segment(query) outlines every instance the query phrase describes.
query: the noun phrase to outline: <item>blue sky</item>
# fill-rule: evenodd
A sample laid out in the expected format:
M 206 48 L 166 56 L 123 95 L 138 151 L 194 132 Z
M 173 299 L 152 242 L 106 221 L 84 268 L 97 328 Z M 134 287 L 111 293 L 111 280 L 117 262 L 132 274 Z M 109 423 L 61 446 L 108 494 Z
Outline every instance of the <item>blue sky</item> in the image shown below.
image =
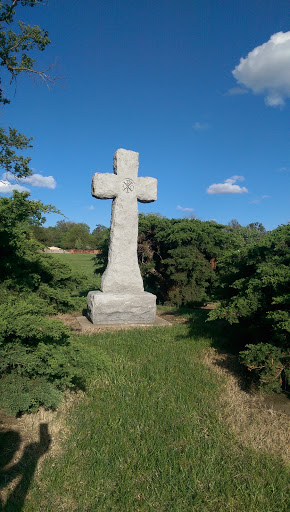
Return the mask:
M 17 185 L 30 189 L 32 198 L 55 205 L 71 221 L 88 223 L 92 229 L 97 224 L 110 225 L 111 201 L 100 201 L 91 196 L 90 188 L 93 172 L 112 172 L 113 153 L 120 147 L 140 152 L 139 176 L 154 176 L 158 181 L 158 200 L 148 205 L 139 204 L 139 211 L 156 212 L 170 218 L 194 215 L 201 219 L 227 223 L 234 218 L 244 225 L 259 220 L 268 230 L 289 221 L 290 132 L 290 9 L 288 0 L 73 0 L 47 0 L 46 4 L 31 8 L 19 8 L 19 18 L 48 30 L 52 43 L 44 52 L 38 54 L 37 68 L 42 70 L 55 63 L 51 73 L 60 78 L 50 90 L 41 82 L 20 76 L 16 86 L 8 88 L 11 104 L 1 109 L 2 125 L 14 127 L 34 139 L 31 164 L 37 176 L 29 182 Z M 51 214 L 46 225 L 53 225 L 61 218 Z M 10 188 L 1 187 L 2 193 Z

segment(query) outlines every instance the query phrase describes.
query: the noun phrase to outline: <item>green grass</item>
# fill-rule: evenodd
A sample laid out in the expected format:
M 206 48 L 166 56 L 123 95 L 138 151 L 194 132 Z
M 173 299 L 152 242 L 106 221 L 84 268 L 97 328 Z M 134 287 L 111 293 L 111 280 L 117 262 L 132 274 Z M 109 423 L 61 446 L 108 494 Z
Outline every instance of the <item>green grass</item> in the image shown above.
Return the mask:
M 288 476 L 286 467 L 278 457 L 251 449 L 234 436 L 223 419 L 223 412 L 219 398 L 222 392 L 223 379 L 203 364 L 203 350 L 211 346 L 221 346 L 225 333 L 212 324 L 205 323 L 207 311 L 182 311 L 189 319 L 188 325 L 176 325 L 171 328 L 156 328 L 123 332 L 102 333 L 91 336 L 74 336 L 72 342 L 91 358 L 103 362 L 94 374 L 88 374 L 88 385 L 85 397 L 72 407 L 66 419 L 70 432 L 63 444 L 61 454 L 48 457 L 43 463 L 40 475 L 34 479 L 24 505 L 17 495 L 10 501 L 6 511 L 43 512 L 129 512 L 133 511 L 184 512 L 283 512 L 288 510 L 287 493 Z M 81 291 L 84 296 L 88 290 L 98 288 L 101 277 L 94 274 L 94 256 L 86 254 L 52 255 L 85 274 L 87 290 Z
M 80 271 L 86 275 L 91 280 L 95 278 L 94 271 L 95 268 L 94 263 L 95 259 L 95 255 L 91 254 L 56 254 L 52 253 L 51 255 L 53 258 L 57 258 L 60 262 L 68 264 L 75 270 Z
M 201 335 L 192 333 L 199 331 L 200 312 L 194 312 L 189 325 L 176 325 L 171 328 L 157 328 L 75 337 L 74 342 L 85 351 L 89 350 L 92 357 L 100 351 L 111 363 L 106 371 L 91 377 L 85 398 L 72 408 L 68 420 L 70 434 L 64 444 L 62 454 L 44 462 L 40 477 L 34 482 L 23 510 L 27 512 L 41 511 L 98 512 L 118 511 L 223 512 L 282 512 L 287 510 L 287 475 L 285 466 L 277 457 L 249 449 L 231 433 L 222 419 L 222 411 L 218 398 L 222 391 L 223 380 L 202 363 L 203 350 L 213 344 L 200 328 Z

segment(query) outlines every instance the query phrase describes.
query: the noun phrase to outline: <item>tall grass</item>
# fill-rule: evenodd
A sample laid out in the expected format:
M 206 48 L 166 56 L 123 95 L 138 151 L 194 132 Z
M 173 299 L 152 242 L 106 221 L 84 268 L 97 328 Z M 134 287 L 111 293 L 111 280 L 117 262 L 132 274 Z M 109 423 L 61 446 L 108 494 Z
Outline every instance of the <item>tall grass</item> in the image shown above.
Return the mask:
M 187 325 L 165 328 L 108 333 L 79 337 L 74 340 L 84 350 L 101 350 L 113 363 L 112 368 L 97 377 L 92 376 L 85 398 L 72 409 L 67 419 L 70 431 L 61 455 L 45 462 L 40 476 L 35 482 L 23 510 L 29 512 L 40 510 L 44 512 L 60 511 L 81 512 L 109 511 L 128 512 L 135 511 L 182 512 L 186 511 L 207 512 L 216 511 L 279 512 L 287 510 L 287 470 L 278 458 L 249 448 L 240 442 L 222 421 L 221 405 L 218 399 L 222 389 L 223 377 L 215 374 L 202 362 L 203 349 L 211 345 L 211 340 L 202 335 L 192 335 Z

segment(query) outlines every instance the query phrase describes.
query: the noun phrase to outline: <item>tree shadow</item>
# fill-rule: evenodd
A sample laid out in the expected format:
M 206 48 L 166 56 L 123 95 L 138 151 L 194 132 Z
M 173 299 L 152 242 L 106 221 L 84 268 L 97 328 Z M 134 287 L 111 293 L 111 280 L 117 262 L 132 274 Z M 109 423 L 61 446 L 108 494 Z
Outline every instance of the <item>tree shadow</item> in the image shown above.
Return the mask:
M 48 427 L 47 423 L 39 424 L 39 441 L 28 444 L 24 449 L 21 459 L 13 465 L 10 465 L 20 446 L 21 440 L 20 434 L 16 431 L 12 430 L 0 433 L 0 489 L 4 490 L 12 483 L 15 478 L 20 477 L 19 481 L 8 495 L 5 505 L 0 497 L 0 512 L 20 512 L 23 508 L 27 494 L 33 478 L 37 465 L 39 459 L 48 451 L 51 441 L 51 437 L 48 431 Z M 5 469 L 7 465 L 9 469 Z
M 244 349 L 246 342 L 250 342 L 249 338 L 249 334 L 245 328 L 240 324 L 230 325 L 228 322 L 221 320 L 208 321 L 209 310 L 199 309 L 176 308 L 169 313 L 177 314 L 186 317 L 189 330 L 188 335 L 193 338 L 198 338 L 203 337 L 209 339 L 212 347 L 216 350 L 219 357 L 215 359 L 214 364 L 235 376 L 239 385 L 242 390 L 250 393 L 256 391 L 257 387 L 256 383 L 251 376 L 245 366 L 240 363 L 238 355 L 240 351 Z

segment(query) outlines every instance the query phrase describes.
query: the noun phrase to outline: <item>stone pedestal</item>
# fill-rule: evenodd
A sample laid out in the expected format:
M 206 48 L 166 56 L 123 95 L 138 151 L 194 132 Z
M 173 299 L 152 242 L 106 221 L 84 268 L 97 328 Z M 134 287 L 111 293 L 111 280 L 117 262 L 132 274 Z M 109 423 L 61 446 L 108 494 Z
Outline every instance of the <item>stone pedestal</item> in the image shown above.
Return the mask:
M 92 291 L 88 293 L 88 302 L 87 315 L 90 321 L 94 324 L 104 325 L 123 324 L 154 324 L 156 313 L 156 296 L 147 292 L 133 293 L 105 293 L 98 291 Z

